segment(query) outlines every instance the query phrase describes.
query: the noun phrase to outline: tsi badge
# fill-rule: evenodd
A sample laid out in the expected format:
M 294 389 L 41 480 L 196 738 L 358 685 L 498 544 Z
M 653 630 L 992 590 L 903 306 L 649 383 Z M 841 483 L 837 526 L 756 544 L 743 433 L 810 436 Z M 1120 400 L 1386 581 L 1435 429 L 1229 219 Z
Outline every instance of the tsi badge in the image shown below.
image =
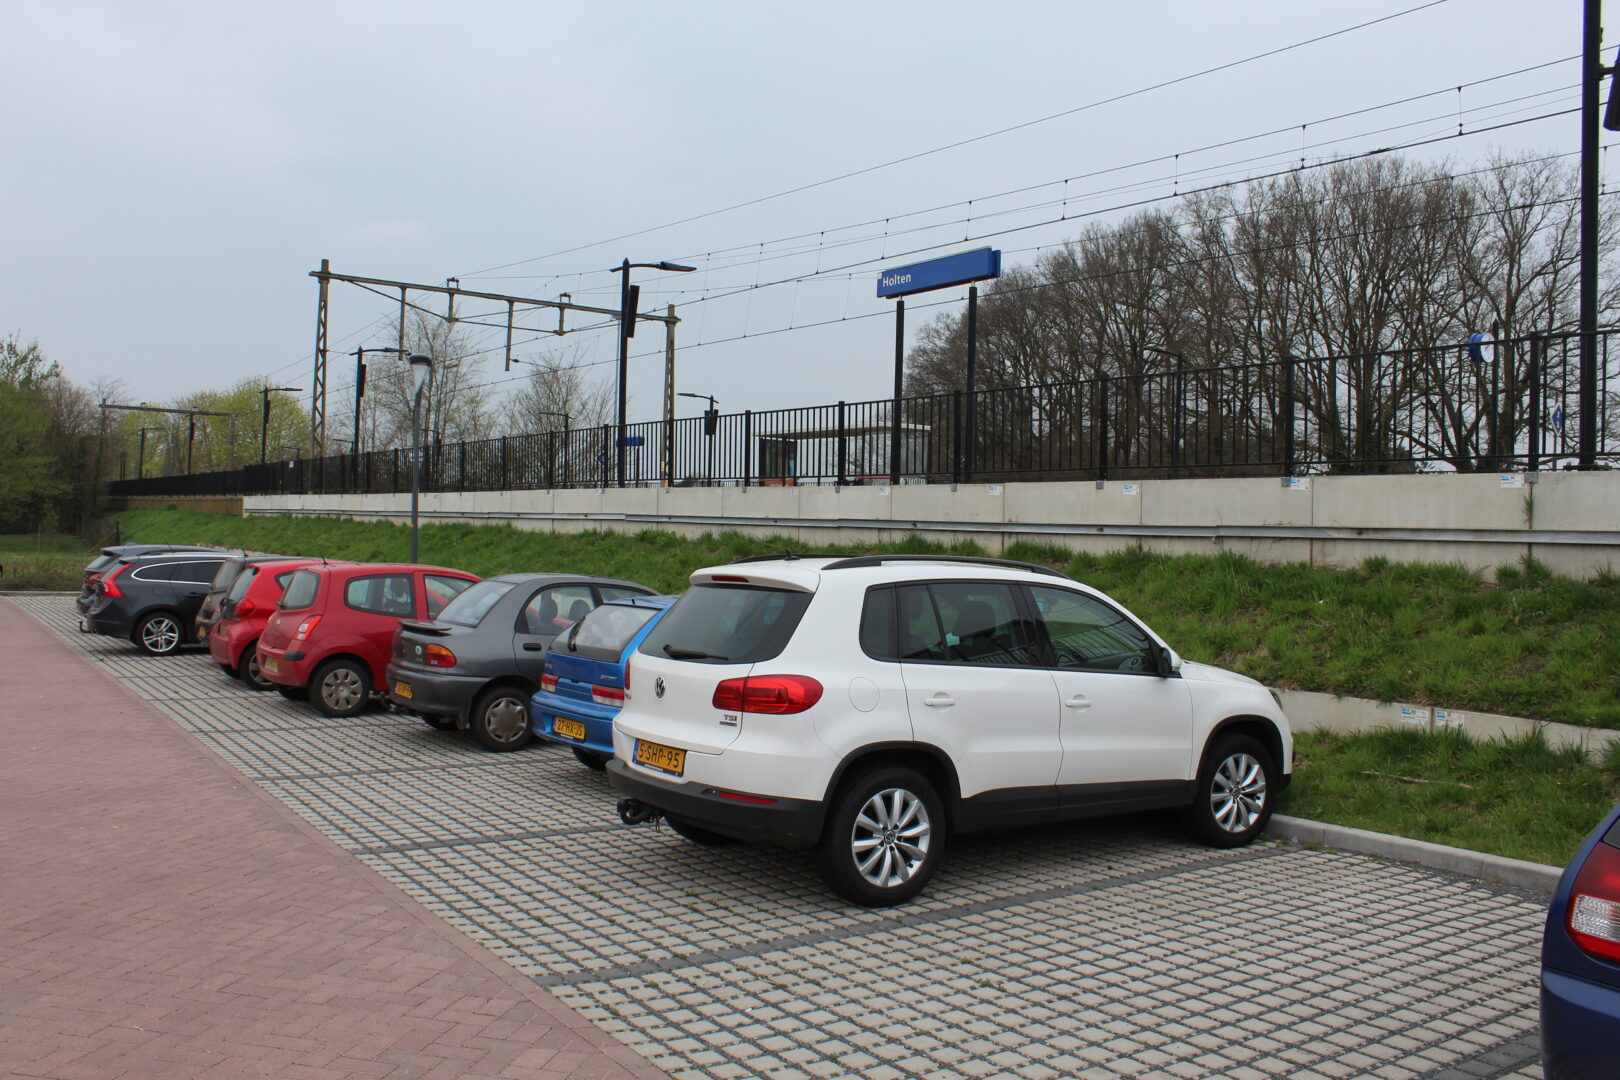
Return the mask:
M 665 682 L 661 676 L 655 679 L 653 690 L 655 698 L 662 699 L 665 693 Z

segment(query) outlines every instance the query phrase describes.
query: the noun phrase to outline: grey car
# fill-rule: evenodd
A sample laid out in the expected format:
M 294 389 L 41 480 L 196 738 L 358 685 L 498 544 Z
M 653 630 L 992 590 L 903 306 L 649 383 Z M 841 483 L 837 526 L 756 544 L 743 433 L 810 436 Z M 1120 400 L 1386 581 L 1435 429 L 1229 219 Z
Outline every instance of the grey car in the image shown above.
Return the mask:
M 544 672 L 546 651 L 558 633 L 605 601 L 624 597 L 656 595 L 656 590 L 625 580 L 575 575 L 543 574 L 511 574 L 486 579 L 468 588 L 448 604 L 433 623 L 404 621 L 396 632 L 386 677 L 387 700 L 395 709 L 418 715 L 435 727 L 468 729 L 487 750 L 514 751 L 531 741 L 528 704 Z

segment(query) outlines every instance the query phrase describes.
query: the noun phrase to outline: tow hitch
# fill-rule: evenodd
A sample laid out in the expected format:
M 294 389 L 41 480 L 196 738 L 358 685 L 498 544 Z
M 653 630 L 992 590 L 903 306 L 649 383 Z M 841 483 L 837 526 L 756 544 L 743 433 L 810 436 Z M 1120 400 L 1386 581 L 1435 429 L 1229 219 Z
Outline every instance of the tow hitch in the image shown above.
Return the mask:
M 663 816 L 661 811 L 632 799 L 618 801 L 617 808 L 620 819 L 626 825 L 633 826 L 657 821 Z

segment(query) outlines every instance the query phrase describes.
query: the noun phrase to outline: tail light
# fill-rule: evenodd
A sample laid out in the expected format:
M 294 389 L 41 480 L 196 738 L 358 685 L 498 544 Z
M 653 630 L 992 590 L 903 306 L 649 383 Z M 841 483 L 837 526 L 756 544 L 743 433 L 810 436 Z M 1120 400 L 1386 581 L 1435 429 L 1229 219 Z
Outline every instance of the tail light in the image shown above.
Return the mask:
M 251 614 L 258 610 L 258 606 L 254 602 L 249 599 L 244 598 L 236 602 L 232 610 L 233 616 L 238 617 L 246 616 Z
M 541 676 L 540 685 L 540 689 L 545 692 L 552 693 L 557 692 L 559 679 L 557 675 L 545 674 Z
M 765 714 L 793 714 L 808 710 L 818 702 L 823 693 L 822 683 L 810 677 L 799 675 L 766 675 L 724 680 L 716 688 L 712 701 L 714 708 L 726 711 Z
M 315 629 L 323 617 L 319 615 L 313 615 L 299 623 L 294 635 L 294 641 L 304 641 Z
M 592 701 L 598 704 L 623 707 L 625 698 L 625 692 L 623 688 L 615 686 L 593 685 L 592 690 Z
M 124 594 L 116 582 L 117 577 L 131 564 L 123 563 L 117 567 L 105 576 L 97 579 L 96 585 L 104 596 L 112 598 L 123 598 Z
M 1580 870 L 1573 885 L 1566 921 L 1571 938 L 1584 952 L 1607 960 L 1620 962 L 1620 849 L 1600 842 L 1593 849 Z
M 454 653 L 447 647 L 437 644 L 428 644 L 424 650 L 423 659 L 424 663 L 429 666 L 447 668 L 456 667 L 457 659 Z

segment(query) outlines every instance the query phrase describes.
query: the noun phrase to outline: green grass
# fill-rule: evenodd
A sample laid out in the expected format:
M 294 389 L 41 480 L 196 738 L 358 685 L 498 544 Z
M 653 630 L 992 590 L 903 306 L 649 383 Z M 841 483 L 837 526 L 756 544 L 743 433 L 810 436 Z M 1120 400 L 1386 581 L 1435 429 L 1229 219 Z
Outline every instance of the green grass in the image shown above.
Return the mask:
M 1281 813 L 1552 865 L 1564 865 L 1596 823 L 1620 800 L 1620 743 L 1596 762 L 1579 749 L 1553 750 L 1539 732 L 1520 739 L 1476 741 L 1453 729 L 1432 733 L 1402 728 L 1349 735 L 1325 732 L 1297 732 L 1294 782 L 1278 804 Z
M 19 534 L 0 534 L 0 556 L 19 555 L 85 555 L 87 561 L 89 552 L 95 550 L 96 546 L 77 536 L 55 533 L 23 533 Z
M 78 590 L 82 580 L 82 568 L 92 557 L 96 547 L 83 539 L 72 535 L 26 533 L 22 534 L 0 534 L 0 566 L 5 571 L 0 576 L 0 590 Z

